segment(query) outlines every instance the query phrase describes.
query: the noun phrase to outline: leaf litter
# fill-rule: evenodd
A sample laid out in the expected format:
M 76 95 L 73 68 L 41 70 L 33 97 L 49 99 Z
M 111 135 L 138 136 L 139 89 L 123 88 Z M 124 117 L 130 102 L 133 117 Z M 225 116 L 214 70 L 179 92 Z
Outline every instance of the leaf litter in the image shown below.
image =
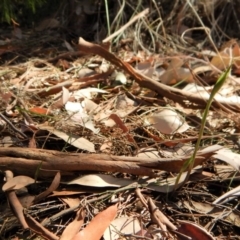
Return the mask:
M 238 41 L 233 39 L 227 42 L 220 48 L 213 47 L 211 51 L 195 49 L 190 55 L 186 47 L 160 54 L 155 51 L 148 52 L 143 46 L 136 51 L 124 43 L 110 51 L 109 47 L 79 38 L 78 44 L 73 45 L 69 40 L 60 41 L 59 51 L 44 58 L 39 53 L 36 58 L 14 64 L 8 63 L 0 69 L 1 84 L 0 95 L 2 100 L 1 111 L 0 167 L 7 177 L 2 183 L 3 201 L 7 199 L 11 208 L 1 206 L 1 235 L 5 237 L 17 237 L 23 239 L 23 229 L 31 229 L 35 235 L 44 239 L 100 239 L 103 235 L 103 239 L 206 239 L 223 238 L 230 235 L 232 240 L 240 233 L 238 197 L 239 199 L 239 130 L 240 126 L 239 113 L 239 61 L 240 53 Z M 187 172 L 183 173 L 176 187 L 177 174 L 192 155 L 198 137 L 203 111 L 216 81 L 230 64 L 231 72 L 223 88 L 215 95 L 201 142 L 201 148 L 198 152 L 188 182 L 184 182 Z M 54 18 L 45 18 L 35 29 L 40 32 L 47 30 L 56 33 L 60 22 Z M 173 32 L 181 37 L 182 42 L 193 38 L 192 30 L 181 23 Z M 20 43 L 24 40 L 24 30 L 19 28 L 13 32 Z M 12 45 L 0 51 L 1 56 L 18 48 Z M 143 23 L 148 17 L 148 9 L 139 15 L 139 21 Z M 31 55 L 37 53 L 36 49 L 31 48 Z M 59 41 L 55 35 L 55 42 L 59 47 Z M 87 10 L 86 15 L 94 12 Z M 175 42 L 176 49 L 180 45 Z

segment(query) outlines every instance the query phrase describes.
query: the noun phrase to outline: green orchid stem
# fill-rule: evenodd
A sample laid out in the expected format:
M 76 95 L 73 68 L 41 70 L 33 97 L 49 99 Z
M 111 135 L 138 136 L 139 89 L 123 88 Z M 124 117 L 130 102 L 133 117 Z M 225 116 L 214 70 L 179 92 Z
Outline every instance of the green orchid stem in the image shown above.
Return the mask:
M 194 151 L 193 155 L 184 163 L 182 169 L 181 167 L 180 173 L 179 173 L 175 183 L 175 190 L 179 187 L 178 184 L 182 174 L 184 172 L 188 169 L 188 174 L 187 174 L 185 179 L 183 182 L 183 184 L 188 180 L 190 173 L 194 166 L 195 160 L 195 158 L 199 149 L 205 126 L 208 114 L 212 103 L 214 99 L 214 97 L 221 88 L 225 82 L 231 69 L 231 64 L 226 71 L 219 77 L 211 93 L 208 101 L 207 102 L 206 109 L 204 110 L 203 117 L 201 123 L 200 132 L 199 130 L 199 135 Z

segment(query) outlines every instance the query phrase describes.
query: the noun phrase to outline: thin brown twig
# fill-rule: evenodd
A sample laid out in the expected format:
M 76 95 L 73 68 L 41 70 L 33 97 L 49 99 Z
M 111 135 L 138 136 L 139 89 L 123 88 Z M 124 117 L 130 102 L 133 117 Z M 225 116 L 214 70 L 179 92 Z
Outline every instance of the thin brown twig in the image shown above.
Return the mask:
M 10 120 L 1 113 L 0 114 L 0 118 L 2 118 L 2 120 L 6 122 L 12 129 L 18 133 L 23 137 L 26 139 L 28 139 L 28 136 L 23 133 L 12 124 Z

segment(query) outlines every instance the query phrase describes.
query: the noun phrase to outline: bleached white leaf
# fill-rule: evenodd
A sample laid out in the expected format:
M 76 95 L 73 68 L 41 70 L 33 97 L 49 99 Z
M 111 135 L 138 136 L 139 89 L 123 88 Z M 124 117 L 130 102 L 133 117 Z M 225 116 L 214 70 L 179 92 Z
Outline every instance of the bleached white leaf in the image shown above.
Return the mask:
M 240 170 L 240 154 L 235 153 L 230 150 L 231 149 L 224 148 L 219 150 L 213 155 L 213 157 L 225 162 L 226 163 L 227 163 L 233 167 L 237 170 Z
M 115 77 L 115 81 L 117 81 L 124 85 L 126 85 L 127 81 L 127 79 L 125 75 L 121 72 L 118 72 Z
M 99 68 L 100 72 L 107 72 L 109 68 L 110 64 L 108 63 L 110 62 L 104 61 L 103 60 Z
M 145 123 L 146 125 L 150 125 L 154 127 L 159 131 L 162 133 L 166 134 L 170 134 L 177 133 L 175 132 L 181 133 L 185 131 L 189 128 L 189 126 L 179 114 L 173 110 L 169 109 L 164 109 L 151 115 L 145 118 Z
M 182 184 L 185 180 L 188 173 L 187 172 L 183 172 L 178 182 L 177 186 L 176 187 L 176 182 L 177 176 L 175 177 L 169 177 L 166 179 L 150 179 L 146 181 L 146 188 L 153 190 L 153 191 L 167 193 L 172 192 L 172 191 L 177 189 L 182 186 Z M 192 174 L 200 169 L 202 169 L 202 166 L 197 166 L 191 171 L 191 175 Z
M 194 83 L 193 83 L 186 85 L 184 89 L 182 90 L 189 92 L 191 92 L 194 96 L 198 96 L 203 98 L 204 99 L 208 99 L 210 95 L 212 88 L 213 87 L 201 87 Z M 237 95 L 227 96 L 223 96 L 230 93 L 228 92 L 231 91 L 231 87 L 229 90 L 229 87 L 225 86 L 221 91 L 221 94 L 217 93 L 214 98 L 217 102 L 227 104 L 239 104 L 240 102 L 240 97 Z
M 127 179 L 117 178 L 110 175 L 98 174 L 90 174 L 92 175 L 87 175 L 79 177 L 67 183 L 70 185 L 73 184 L 77 184 L 85 186 L 98 187 L 120 187 L 128 185 L 134 183 L 134 181 L 129 179 Z
M 64 87 L 62 87 L 62 103 L 65 104 L 66 104 L 69 99 L 70 95 L 70 93 L 68 89 Z
M 213 204 L 223 204 L 228 202 L 234 199 L 234 198 L 238 198 L 240 195 L 240 186 L 237 186 L 237 187 L 229 191 L 222 195 L 213 202 Z
M 97 110 L 98 106 L 96 103 L 91 100 L 86 98 L 83 102 L 84 102 L 84 106 L 86 106 L 84 108 L 86 112 L 93 112 Z
M 207 147 L 205 147 L 205 148 L 198 151 L 198 155 L 202 155 L 210 153 L 216 152 L 221 149 L 223 148 L 223 146 L 216 144 L 215 145 L 211 145 Z
M 141 229 L 141 227 L 139 223 L 138 219 L 130 217 L 122 217 L 115 219 L 112 221 L 110 226 L 105 230 L 104 235 L 103 235 L 105 240 L 115 240 L 120 238 L 121 236 L 118 234 L 121 233 L 121 234 L 136 235 Z
M 84 101 L 80 103 L 76 102 L 68 102 L 65 104 L 65 108 L 68 112 L 71 120 L 84 127 L 87 128 L 92 131 L 96 134 L 99 132 L 99 129 L 95 128 L 94 122 L 93 121 L 90 115 L 84 111 L 85 105 L 85 101 Z
M 70 102 L 68 101 L 65 105 L 65 109 L 70 112 L 74 113 L 78 112 L 82 112 L 83 110 L 84 105 L 83 107 L 82 104 L 78 102 Z
M 87 66 L 90 68 L 95 68 L 99 67 L 99 64 L 97 63 L 89 63 Z
M 77 137 L 63 132 L 55 129 L 53 127 L 47 126 L 42 126 L 44 125 L 38 127 L 40 128 L 38 129 L 47 130 L 53 134 L 64 140 L 64 141 L 77 148 L 91 152 L 95 152 L 94 145 L 93 143 L 82 137 Z
M 100 129 L 99 128 L 95 128 L 94 122 L 92 120 L 88 119 L 88 121 L 82 122 L 84 123 L 80 125 L 85 126 L 83 127 L 87 128 L 92 131 L 92 132 L 96 134 L 99 133 Z
M 179 142 L 176 146 L 169 148 L 161 149 L 160 151 L 162 156 L 163 155 L 165 157 L 169 158 L 181 156 L 191 155 L 194 149 L 194 146 L 186 144 L 180 143 Z
M 147 158 L 158 159 L 159 157 L 159 151 L 158 153 L 157 149 L 153 148 L 149 148 L 149 149 L 144 150 L 146 151 L 140 152 L 141 153 L 137 154 L 137 157 L 142 158 Z
M 0 146 L 3 147 L 8 147 L 14 144 L 15 141 L 16 143 L 16 139 L 14 137 L 10 136 L 6 136 L 1 139 L 0 140 Z
M 148 183 L 146 187 L 147 188 L 154 191 L 158 192 L 167 193 L 172 192 L 176 187 L 176 189 L 181 186 L 185 179 L 187 174 L 187 172 L 183 172 L 180 178 L 177 187 L 176 184 L 175 186 L 177 177 L 174 177 L 161 180 L 153 179 L 151 179 L 147 181 Z
M 93 75 L 96 73 L 94 70 L 84 67 L 82 67 L 78 72 L 78 77 L 81 78 Z
M 101 89 L 95 88 L 84 88 L 86 89 L 81 89 L 77 91 L 74 92 L 73 95 L 75 98 L 76 99 L 85 98 L 92 99 L 96 93 L 109 93 L 106 91 Z

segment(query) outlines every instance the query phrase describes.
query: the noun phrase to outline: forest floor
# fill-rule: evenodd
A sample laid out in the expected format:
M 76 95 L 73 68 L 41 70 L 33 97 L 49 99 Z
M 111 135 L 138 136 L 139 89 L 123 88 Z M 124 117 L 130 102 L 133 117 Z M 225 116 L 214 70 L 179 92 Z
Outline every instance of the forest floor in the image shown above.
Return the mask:
M 0 193 L 0 239 L 60 239 L 101 239 L 153 239 L 240 239 L 239 175 L 240 163 L 240 95 L 240 48 L 237 39 L 231 39 L 220 47 L 199 47 L 193 37 L 189 34 L 185 43 L 179 42 L 178 50 L 155 41 L 155 51 L 149 51 L 139 43 L 139 38 L 130 37 L 119 40 L 118 44 L 109 44 L 111 37 L 100 42 L 88 41 L 80 38 L 74 41 L 66 40 L 60 31 L 53 26 L 47 26 L 45 22 L 37 32 L 30 32 L 25 29 L 16 28 L 8 28 L 1 30 L 0 49 L 0 97 L 1 101 L 0 118 L 0 172 L 2 189 Z M 209 111 L 206 109 L 215 88 L 216 92 Z M 222 76 L 225 81 L 222 87 L 217 89 L 217 85 Z M 137 16 L 138 21 L 147 16 L 146 11 Z M 230 65 L 230 74 L 225 73 Z M 204 113 L 207 117 L 204 124 Z

